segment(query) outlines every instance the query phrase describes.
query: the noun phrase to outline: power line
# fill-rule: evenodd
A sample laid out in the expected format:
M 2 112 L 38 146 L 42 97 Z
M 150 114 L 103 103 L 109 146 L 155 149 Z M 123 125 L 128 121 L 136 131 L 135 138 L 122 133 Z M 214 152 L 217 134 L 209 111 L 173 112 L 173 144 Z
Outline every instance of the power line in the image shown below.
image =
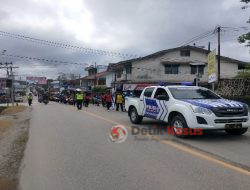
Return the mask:
M 138 57 L 137 55 L 133 54 L 129 54 L 121 53 L 110 51 L 103 50 L 90 48 L 72 45 L 64 43 L 57 42 L 53 41 L 36 38 L 31 37 L 18 34 L 10 33 L 11 32 L 0 31 L 0 36 L 4 36 L 6 37 L 13 38 L 26 41 L 43 45 L 45 45 L 62 48 L 80 51 L 87 54 L 97 54 L 102 55 L 119 57 L 126 58 L 134 58 Z
M 222 29 L 227 30 L 239 31 L 240 30 L 250 30 L 250 28 L 245 26 L 232 27 L 230 26 L 221 26 Z
M 237 30 L 239 31 L 231 30 L 222 30 L 221 36 L 223 40 L 221 40 L 222 43 L 225 42 L 232 40 L 237 40 L 237 38 L 242 34 L 238 33 L 241 31 Z M 214 44 L 215 43 L 217 43 L 217 40 L 211 40 L 213 41 L 209 41 Z
M 180 44 L 179 46 L 184 46 L 196 41 L 197 41 L 210 36 L 214 34 L 214 30 L 209 30 L 211 31 L 208 31 L 204 33 L 202 33 L 196 36 L 192 37 L 192 38 L 181 43 Z
M 191 38 L 190 39 L 183 42 L 178 45 L 179 46 L 185 46 L 191 43 L 200 41 L 210 37 L 217 33 L 217 31 L 216 31 L 218 27 L 218 25 L 215 29 L 205 32 Z M 236 27 L 228 26 L 221 26 L 221 31 L 224 32 L 236 32 L 250 30 L 250 28 L 249 27 L 241 26 Z
M 59 60 L 53 59 L 40 58 L 28 56 L 19 55 L 7 54 L 0 54 L 0 56 L 9 57 L 23 60 L 34 61 L 34 60 L 37 61 L 46 62 L 60 64 L 67 64 L 82 65 L 89 66 L 89 64 L 85 63 L 72 62 Z

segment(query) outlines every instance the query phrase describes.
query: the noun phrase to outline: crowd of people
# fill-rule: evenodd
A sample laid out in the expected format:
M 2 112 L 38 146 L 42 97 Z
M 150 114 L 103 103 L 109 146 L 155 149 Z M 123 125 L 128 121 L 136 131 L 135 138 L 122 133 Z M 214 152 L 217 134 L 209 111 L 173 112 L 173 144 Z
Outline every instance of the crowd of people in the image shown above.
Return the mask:
M 80 90 L 76 90 L 75 99 L 73 100 L 73 104 L 75 107 L 76 105 L 78 109 L 82 109 L 82 106 L 88 107 L 89 103 L 92 102 L 94 106 L 95 105 L 98 106 L 102 105 L 104 107 L 108 110 L 113 110 L 120 111 L 118 110 L 124 111 L 124 105 L 125 101 L 123 93 L 121 92 L 113 93 L 112 95 L 111 91 L 107 91 L 106 93 L 96 94 L 84 93 Z
M 125 98 L 126 96 L 130 96 L 133 94 L 129 92 L 124 93 L 121 91 L 113 92 L 110 90 L 106 90 L 108 91 L 100 93 L 88 92 L 84 92 L 80 89 L 76 89 L 76 90 L 69 92 L 69 90 L 59 94 L 52 94 L 47 91 L 39 91 L 38 94 L 38 100 L 41 104 L 43 102 L 47 104 L 50 101 L 55 101 L 61 103 L 68 104 L 76 106 L 80 111 L 84 105 L 84 107 L 88 107 L 90 103 L 91 103 L 96 106 L 100 106 L 105 107 L 108 111 L 112 110 L 121 111 L 125 111 L 124 104 L 125 106 Z M 29 93 L 28 97 L 27 95 L 28 104 L 31 105 L 32 103 L 33 98 L 32 93 Z

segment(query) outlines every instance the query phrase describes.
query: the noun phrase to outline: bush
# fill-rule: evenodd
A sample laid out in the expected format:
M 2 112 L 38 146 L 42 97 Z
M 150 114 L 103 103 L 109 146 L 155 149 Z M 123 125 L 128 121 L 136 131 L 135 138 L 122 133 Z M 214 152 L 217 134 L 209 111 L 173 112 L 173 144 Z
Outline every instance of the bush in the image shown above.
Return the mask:
M 234 78 L 250 78 L 250 64 L 246 65 L 244 70 L 238 73 L 238 75 Z
M 92 90 L 93 93 L 102 93 L 106 91 L 106 86 L 95 86 Z
M 237 76 L 235 77 L 236 79 L 243 78 L 250 78 L 250 72 L 242 71 L 243 72 L 239 72 Z

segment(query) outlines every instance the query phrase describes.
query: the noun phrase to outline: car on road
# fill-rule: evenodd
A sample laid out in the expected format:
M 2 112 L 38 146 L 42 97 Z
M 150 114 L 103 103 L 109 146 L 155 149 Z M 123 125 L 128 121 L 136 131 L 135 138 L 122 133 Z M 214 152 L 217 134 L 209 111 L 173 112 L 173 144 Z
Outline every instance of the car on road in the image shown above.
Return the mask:
M 143 117 L 145 117 L 163 121 L 174 127 L 174 131 L 179 128 L 184 129 L 196 129 L 198 128 L 204 130 L 224 130 L 228 133 L 234 135 L 240 135 L 245 133 L 250 125 L 249 113 L 247 104 L 241 102 L 225 99 L 206 88 L 195 86 L 149 86 L 143 90 L 139 98 L 129 97 L 125 102 L 125 107 L 132 123 L 139 124 L 142 122 Z M 181 137 L 183 135 L 176 135 Z

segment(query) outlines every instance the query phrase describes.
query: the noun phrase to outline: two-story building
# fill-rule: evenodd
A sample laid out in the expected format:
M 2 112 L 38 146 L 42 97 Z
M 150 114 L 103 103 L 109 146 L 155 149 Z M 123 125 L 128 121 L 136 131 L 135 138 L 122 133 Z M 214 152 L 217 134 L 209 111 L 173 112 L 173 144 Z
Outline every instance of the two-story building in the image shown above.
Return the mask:
M 106 84 L 107 66 L 105 65 L 100 65 L 96 66 L 96 67 L 92 65 L 84 69 L 88 72 L 88 75 L 82 78 L 76 80 L 79 81 L 76 83 L 80 84 L 80 87 L 87 90 L 91 90 L 94 86 L 105 86 Z
M 208 68 L 207 64 L 208 60 L 208 55 L 209 51 L 205 49 L 193 46 L 182 46 L 157 52 L 146 56 L 130 60 L 119 62 L 111 65 L 111 69 L 114 74 L 114 80 L 112 83 L 117 86 L 121 86 L 121 84 L 126 87 L 127 85 L 131 86 L 131 84 L 157 84 L 160 82 L 193 82 L 199 72 L 199 77 L 200 83 L 204 83 L 204 84 L 208 82 Z M 238 60 L 223 56 L 220 57 L 221 65 L 220 78 L 233 78 L 237 75 L 239 70 L 243 68 L 248 63 Z
M 6 86 L 6 82 L 7 78 L 0 78 L 0 90 L 3 90 Z

